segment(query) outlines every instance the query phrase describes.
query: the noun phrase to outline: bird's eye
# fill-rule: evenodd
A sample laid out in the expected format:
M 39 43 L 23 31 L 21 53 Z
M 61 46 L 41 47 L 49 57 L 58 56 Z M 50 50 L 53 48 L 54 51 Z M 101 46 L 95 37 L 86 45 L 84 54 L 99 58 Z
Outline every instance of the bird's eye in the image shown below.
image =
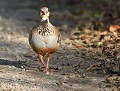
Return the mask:
M 43 13 L 45 12 L 41 11 L 42 14 L 45 14 Z

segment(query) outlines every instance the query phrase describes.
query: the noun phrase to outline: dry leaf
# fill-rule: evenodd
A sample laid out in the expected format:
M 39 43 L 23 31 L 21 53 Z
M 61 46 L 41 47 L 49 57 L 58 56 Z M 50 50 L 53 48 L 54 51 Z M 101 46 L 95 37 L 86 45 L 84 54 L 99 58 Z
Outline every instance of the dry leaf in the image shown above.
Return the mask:
M 120 30 L 120 26 L 118 25 L 111 25 L 109 29 L 110 32 L 116 32 L 119 28 Z

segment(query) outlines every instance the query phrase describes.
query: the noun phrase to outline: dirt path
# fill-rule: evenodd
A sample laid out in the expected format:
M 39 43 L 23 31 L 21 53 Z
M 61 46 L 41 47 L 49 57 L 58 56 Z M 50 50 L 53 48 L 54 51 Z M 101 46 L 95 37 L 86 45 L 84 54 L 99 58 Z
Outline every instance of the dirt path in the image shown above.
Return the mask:
M 60 48 L 60 50 L 54 54 L 53 55 L 50 62 L 50 74 L 45 74 L 42 70 L 42 66 L 37 58 L 37 55 L 33 52 L 28 43 L 28 39 L 27 35 L 23 35 L 18 33 L 19 32 L 4 30 L 4 28 L 11 30 L 14 24 L 14 20 L 8 20 L 1 18 L 1 24 L 8 23 L 8 26 L 2 27 L 1 25 L 0 43 L 1 48 L 0 55 L 1 55 L 0 62 L 0 85 L 1 85 L 0 89 L 6 91 L 55 91 L 101 91 L 105 89 L 102 85 L 102 81 L 104 80 L 104 76 L 99 76 L 99 77 L 88 74 L 84 76 L 84 73 L 89 66 L 96 61 L 93 58 L 94 55 L 90 55 L 86 56 L 85 57 L 86 49 L 64 49 Z M 22 28 L 25 27 L 18 24 L 15 25 L 18 26 L 18 29 L 16 28 L 18 30 Z M 63 41 L 63 45 L 62 47 L 64 47 L 65 43 L 64 39 Z

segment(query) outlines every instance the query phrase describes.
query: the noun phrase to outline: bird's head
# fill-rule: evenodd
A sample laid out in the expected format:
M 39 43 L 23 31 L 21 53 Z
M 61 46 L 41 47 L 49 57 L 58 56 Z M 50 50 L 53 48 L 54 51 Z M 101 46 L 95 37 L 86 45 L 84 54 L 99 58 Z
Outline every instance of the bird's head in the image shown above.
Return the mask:
M 47 7 L 43 7 L 40 9 L 40 13 L 39 14 L 41 19 L 44 21 L 49 19 L 49 16 L 50 12 L 49 12 Z

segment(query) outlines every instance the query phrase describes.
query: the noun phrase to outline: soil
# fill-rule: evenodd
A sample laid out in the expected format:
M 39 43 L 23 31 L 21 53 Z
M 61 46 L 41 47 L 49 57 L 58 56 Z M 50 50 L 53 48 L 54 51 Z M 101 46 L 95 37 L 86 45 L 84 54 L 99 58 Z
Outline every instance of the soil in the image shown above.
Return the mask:
M 110 31 L 109 33 L 109 28 L 110 24 L 115 24 L 119 25 L 120 23 L 119 13 L 120 1 L 104 0 L 99 1 L 93 0 L 60 0 L 56 1 L 56 0 L 51 1 L 47 0 L 44 2 L 41 0 L 32 1 L 34 0 L 0 0 L 0 91 L 120 91 L 120 52 L 119 54 L 120 49 L 119 44 L 120 46 L 119 40 L 120 42 L 119 36 L 115 37 Z M 62 43 L 60 49 L 55 53 L 51 56 L 50 63 L 49 74 L 45 74 L 43 71 L 43 65 L 39 62 L 37 54 L 32 50 L 29 44 L 28 40 L 28 36 L 31 29 L 35 26 L 39 24 L 39 20 L 38 13 L 40 7 L 44 6 L 48 6 L 51 12 L 50 20 L 53 24 L 59 28 L 62 35 Z M 114 5 L 113 9 L 109 5 Z M 111 19 L 107 14 L 111 14 Z M 103 11 L 108 9 L 107 13 Z M 99 2 L 102 5 L 98 5 Z

